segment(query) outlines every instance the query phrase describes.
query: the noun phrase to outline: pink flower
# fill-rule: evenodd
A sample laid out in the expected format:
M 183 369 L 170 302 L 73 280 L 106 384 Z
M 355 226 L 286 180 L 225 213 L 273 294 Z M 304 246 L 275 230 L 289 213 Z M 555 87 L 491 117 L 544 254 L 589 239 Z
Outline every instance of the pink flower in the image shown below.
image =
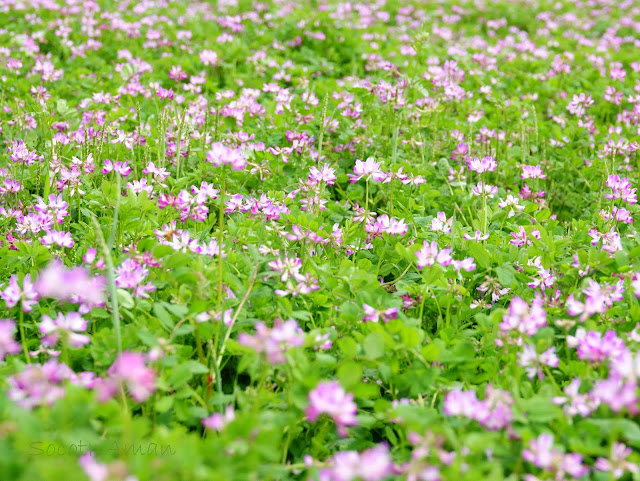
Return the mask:
M 211 429 L 217 431 L 221 431 L 224 427 L 235 419 L 235 412 L 232 406 L 228 405 L 225 410 L 225 414 L 218 413 L 214 413 L 208 417 L 202 419 L 202 423 L 203 427 L 207 429 Z
M 609 458 L 598 458 L 596 461 L 594 466 L 597 471 L 610 472 L 614 479 L 618 479 L 623 476 L 625 472 L 638 473 L 640 470 L 638 464 L 627 461 L 626 458 L 632 453 L 632 449 L 621 443 L 613 442 L 611 450 L 611 454 Z
M 82 318 L 78 312 L 70 312 L 66 314 L 59 313 L 55 320 L 44 314 L 39 327 L 40 332 L 46 336 L 42 340 L 44 346 L 50 347 L 54 347 L 58 340 L 60 335 L 67 337 L 71 346 L 76 347 L 81 347 L 90 342 L 90 338 L 86 335 L 78 333 L 86 331 L 87 327 L 87 321 Z
M 356 415 L 357 411 L 357 407 L 353 400 L 353 394 L 347 393 L 337 381 L 320 382 L 317 387 L 308 394 L 310 405 L 307 409 L 306 413 L 307 419 L 311 422 L 315 421 L 322 413 L 326 414 L 333 419 L 336 424 L 339 435 L 343 437 L 347 435 L 346 427 L 357 425 Z
M 571 417 L 578 415 L 585 417 L 589 416 L 597 407 L 599 403 L 585 394 L 580 394 L 579 391 L 581 380 L 577 378 L 574 378 L 571 383 L 562 389 L 566 396 L 560 396 L 552 398 L 552 402 L 557 405 L 563 405 L 563 410 L 565 414 Z
M 526 368 L 527 375 L 531 380 L 537 375 L 541 380 L 545 377 L 541 366 L 558 367 L 559 359 L 555 353 L 555 347 L 551 347 L 546 351 L 539 355 L 538 355 L 534 346 L 528 344 L 523 346 L 522 352 L 518 354 L 519 362 L 521 366 Z
M 12 308 L 20 302 L 24 312 L 30 312 L 33 306 L 37 304 L 38 295 L 30 278 L 30 274 L 27 274 L 23 280 L 23 288 L 18 284 L 17 275 L 11 275 L 8 286 L 2 291 L 0 291 L 0 295 L 4 300 L 8 309 Z
M 48 247 L 55 244 L 61 247 L 71 248 L 74 244 L 74 241 L 70 233 L 61 231 L 54 230 L 50 230 L 40 239 L 43 245 Z
M 417 265 L 418 269 L 422 269 L 426 266 L 431 266 L 436 262 L 442 266 L 446 266 L 451 264 L 453 260 L 450 254 L 452 250 L 451 248 L 439 250 L 436 241 L 432 241 L 429 245 L 428 241 L 424 241 L 422 249 L 418 250 L 415 254 L 417 258 Z
M 218 56 L 216 52 L 209 50 L 202 50 L 199 55 L 199 58 L 202 63 L 206 65 L 211 66 L 215 65 L 218 61 Z
M 542 168 L 538 165 L 523 165 L 522 170 L 521 179 L 546 179 L 546 175 L 543 173 Z
M 365 311 L 365 315 L 363 318 L 363 322 L 379 322 L 380 318 L 384 322 L 388 322 L 393 319 L 397 319 L 399 311 L 399 308 L 396 307 L 378 310 L 366 304 L 363 304 L 363 310 Z
M 356 160 L 356 164 L 354 167 L 354 174 L 347 174 L 352 184 L 363 178 L 367 179 L 372 179 L 375 181 L 381 181 L 385 180 L 387 176 L 386 173 L 381 170 L 381 162 L 376 162 L 373 157 L 369 157 L 364 162 L 360 160 Z
M 238 171 L 243 170 L 247 164 L 246 156 L 239 150 L 225 145 L 221 142 L 216 142 L 212 144 L 206 156 L 206 160 L 211 163 L 216 167 L 223 165 L 230 165 L 232 169 Z
M 119 161 L 113 162 L 109 159 L 104 160 L 104 167 L 101 171 L 102 174 L 107 174 L 111 172 L 115 172 L 124 177 L 128 176 L 132 169 L 128 165 L 128 161 Z
M 469 235 L 471 234 L 465 233 L 463 235 L 464 239 L 479 242 L 485 240 L 489 238 L 489 234 L 488 233 L 483 235 L 481 231 L 475 231 L 474 235 Z
M 508 392 L 493 388 L 489 383 L 485 390 L 485 399 L 482 401 L 478 400 L 474 391 L 464 391 L 457 389 L 448 393 L 445 397 L 443 408 L 445 415 L 450 416 L 463 416 L 477 421 L 488 429 L 493 430 L 503 429 L 509 425 L 513 417 L 511 407 L 513 400 Z
M 476 157 L 469 158 L 467 162 L 469 170 L 479 173 L 491 172 L 495 171 L 497 166 L 497 162 L 491 156 L 487 156 L 480 159 Z
M 61 301 L 77 302 L 82 304 L 80 311 L 85 313 L 95 306 L 103 305 L 104 290 L 106 282 L 102 276 L 91 276 L 89 272 L 83 267 L 77 267 L 68 269 L 64 267 L 60 261 L 55 261 L 39 273 L 38 279 L 35 284 L 35 289 L 38 295 L 45 297 L 51 297 Z
M 97 381 L 95 387 L 98 392 L 100 401 L 104 401 L 114 395 L 120 384 L 125 385 L 132 398 L 139 402 L 143 402 L 147 400 L 155 390 L 155 372 L 145 364 L 145 358 L 142 353 L 128 352 L 122 352 L 109 369 L 107 378 Z
M 25 367 L 23 371 L 8 378 L 7 381 L 9 385 L 8 397 L 15 402 L 19 406 L 29 409 L 42 405 L 51 405 L 57 400 L 65 396 L 65 390 L 63 384 L 64 380 L 73 378 L 75 375 L 67 365 L 60 363 L 55 360 L 49 360 L 44 365 L 34 364 L 30 364 Z
M 445 212 L 438 212 L 436 216 L 432 219 L 431 224 L 431 230 L 435 232 L 440 232 L 446 234 L 451 233 L 451 226 L 453 221 L 453 217 L 447 219 Z
M 518 226 L 519 229 L 517 233 L 513 232 L 509 234 L 514 238 L 510 242 L 510 243 L 519 247 L 532 244 L 531 238 L 540 239 L 540 232 L 536 229 L 531 230 L 530 234 L 527 233 L 523 226 Z
M 360 453 L 353 451 L 340 451 L 336 453 L 326 462 L 327 467 L 322 470 L 320 474 L 321 481 L 353 481 L 357 480 L 368 481 L 380 481 L 394 474 L 394 467 L 386 444 L 379 444 Z
M 172 89 L 167 89 L 160 87 L 156 90 L 156 96 L 162 100 L 172 100 L 175 96 L 175 95 Z
M 323 182 L 329 185 L 333 185 L 337 178 L 335 174 L 335 169 L 329 166 L 331 165 L 325 163 L 322 168 L 323 169 L 318 169 L 315 165 L 310 168 L 309 178 L 309 182 L 315 185 Z
M 607 187 L 611 188 L 613 192 L 605 194 L 605 198 L 612 200 L 620 199 L 630 204 L 635 204 L 637 201 L 637 193 L 636 195 L 637 188 L 632 188 L 628 176 L 621 179 L 619 175 L 609 175 L 606 184 Z
M 530 305 L 517 296 L 512 299 L 507 312 L 503 317 L 502 321 L 498 326 L 505 334 L 511 331 L 529 336 L 535 335 L 538 330 L 546 325 L 546 312 L 543 307 L 543 300 L 537 296 Z
M 263 322 L 256 322 L 256 335 L 250 335 L 244 332 L 240 333 L 238 340 L 240 344 L 251 348 L 258 353 L 264 353 L 271 364 L 280 364 L 286 361 L 285 352 L 291 348 L 304 345 L 304 336 L 302 331 L 295 320 L 289 320 L 285 322 L 279 319 L 274 322 L 274 328 L 267 328 Z
M 9 319 L 0 320 L 0 361 L 4 360 L 7 354 L 17 354 L 20 350 L 20 345 L 15 340 L 16 322 Z

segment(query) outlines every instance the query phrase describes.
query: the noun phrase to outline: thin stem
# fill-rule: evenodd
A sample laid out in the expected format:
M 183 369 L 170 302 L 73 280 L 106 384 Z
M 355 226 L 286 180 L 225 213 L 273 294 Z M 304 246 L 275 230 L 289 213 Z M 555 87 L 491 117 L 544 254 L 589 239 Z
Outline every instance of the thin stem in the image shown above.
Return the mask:
M 107 276 L 108 287 L 111 299 L 112 309 L 112 322 L 114 327 L 116 338 L 116 342 L 118 354 L 122 352 L 121 330 L 120 323 L 119 305 L 118 300 L 116 287 L 115 283 L 114 268 L 111 252 L 106 243 L 99 224 L 95 216 L 92 216 L 91 219 L 93 224 L 97 242 L 101 248 L 105 259 Z
M 28 350 L 26 343 L 26 338 L 24 328 L 24 312 L 23 307 L 21 302 L 19 314 L 19 327 L 21 339 L 21 343 L 22 345 L 25 358 L 27 364 L 30 364 L 30 358 Z
M 219 354 L 216 357 L 216 366 L 218 370 L 222 362 L 222 358 L 225 352 L 226 348 L 226 344 L 231 334 L 234 325 L 240 313 L 242 308 L 248 299 L 250 295 L 258 273 L 259 267 L 259 263 L 255 269 L 249 285 L 246 291 L 244 296 L 236 309 L 233 317 L 223 340 L 221 345 Z M 222 317 L 220 322 L 222 323 Z

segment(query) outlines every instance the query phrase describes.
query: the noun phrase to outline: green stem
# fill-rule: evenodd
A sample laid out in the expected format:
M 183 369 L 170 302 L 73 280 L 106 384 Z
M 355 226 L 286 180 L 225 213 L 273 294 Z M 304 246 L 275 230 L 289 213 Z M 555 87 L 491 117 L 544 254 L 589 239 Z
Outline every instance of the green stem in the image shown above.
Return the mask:
M 26 337 L 24 329 L 24 312 L 23 307 L 21 302 L 19 314 L 19 327 L 21 339 L 21 343 L 22 345 L 25 358 L 27 364 L 30 364 L 30 358 L 28 350 L 26 343 Z
M 111 300 L 112 308 L 112 322 L 114 327 L 116 338 L 116 342 L 118 354 L 122 352 L 121 330 L 120 321 L 119 306 L 115 281 L 113 260 L 111 254 L 111 252 L 106 243 L 99 224 L 95 216 L 91 217 L 98 245 L 100 246 L 105 259 L 107 276 L 107 282 Z

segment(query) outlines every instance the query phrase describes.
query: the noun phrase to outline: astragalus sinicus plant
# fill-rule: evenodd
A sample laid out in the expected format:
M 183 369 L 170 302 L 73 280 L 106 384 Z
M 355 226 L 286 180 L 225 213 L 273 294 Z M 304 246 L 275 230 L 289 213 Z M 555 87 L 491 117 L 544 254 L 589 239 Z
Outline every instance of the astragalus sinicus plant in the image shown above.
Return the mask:
M 0 0 L 0 480 L 168 481 L 173 480 L 446 481 L 639 480 L 640 248 L 636 224 L 640 160 L 640 3 L 628 0 L 529 1 L 305 0 L 246 1 Z

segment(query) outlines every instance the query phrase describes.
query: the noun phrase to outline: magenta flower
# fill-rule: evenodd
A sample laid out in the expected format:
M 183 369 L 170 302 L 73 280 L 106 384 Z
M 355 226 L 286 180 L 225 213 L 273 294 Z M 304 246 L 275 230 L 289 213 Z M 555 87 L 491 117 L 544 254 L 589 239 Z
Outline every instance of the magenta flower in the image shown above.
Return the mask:
M 356 164 L 354 168 L 354 174 L 347 174 L 352 184 L 363 178 L 367 179 L 372 179 L 375 181 L 381 181 L 386 179 L 387 174 L 380 169 L 381 162 L 377 162 L 370 156 L 366 161 L 356 160 Z
M 530 306 L 523 300 L 517 296 L 512 299 L 507 312 L 503 317 L 503 319 L 499 326 L 504 333 L 511 331 L 529 336 L 533 336 L 538 330 L 546 325 L 546 312 L 543 307 L 543 303 L 542 299 L 537 297 L 532 301 Z
M 497 166 L 497 162 L 491 156 L 487 156 L 480 159 L 477 157 L 468 158 L 467 163 L 469 171 L 474 171 L 480 174 L 482 173 L 495 171 Z
M 380 481 L 394 474 L 394 466 L 387 445 L 383 443 L 366 450 L 361 453 L 354 451 L 340 451 L 335 454 L 326 463 L 328 466 L 321 471 L 320 478 L 323 481 L 353 481 L 357 480 L 366 481 Z
M 333 185 L 337 178 L 335 174 L 335 169 L 329 166 L 331 165 L 325 163 L 320 170 L 317 166 L 312 166 L 310 169 L 309 178 L 309 182 L 314 185 L 323 182 L 328 185 Z
M 139 402 L 143 402 L 147 400 L 155 390 L 155 375 L 154 370 L 146 366 L 144 354 L 131 352 L 122 352 L 109 369 L 107 378 L 96 381 L 95 390 L 96 388 L 100 400 L 104 401 L 113 396 L 121 384 L 125 386 L 133 399 Z
M 55 319 L 51 319 L 48 315 L 43 315 L 39 330 L 45 336 L 42 340 L 43 345 L 50 347 L 54 347 L 61 335 L 69 340 L 69 344 L 74 347 L 82 347 L 90 342 L 90 338 L 87 335 L 79 333 L 86 331 L 87 327 L 87 321 L 83 319 L 79 313 L 75 312 L 70 312 L 66 314 L 59 313 Z
M 262 353 L 266 355 L 268 361 L 272 364 L 280 364 L 286 362 L 285 354 L 288 349 L 304 345 L 304 334 L 295 320 L 289 320 L 284 322 L 278 319 L 274 323 L 274 328 L 269 328 L 262 322 L 256 322 L 256 335 L 250 335 L 244 332 L 240 333 L 238 339 L 240 344 L 251 348 L 258 353 Z
M 447 219 L 445 212 L 438 212 L 436 216 L 432 220 L 430 229 L 435 232 L 440 232 L 448 235 L 451 231 L 451 226 L 453 221 L 453 217 Z
M 213 164 L 216 168 L 222 165 L 230 165 L 233 170 L 239 171 L 244 169 L 248 163 L 246 157 L 241 150 L 224 145 L 222 142 L 216 142 L 212 144 L 206 156 L 206 161 Z
M 160 87 L 156 90 L 156 96 L 162 100 L 172 100 L 175 96 L 175 95 L 172 89 L 167 89 Z
M 357 425 L 356 415 L 357 411 L 357 407 L 353 400 L 353 394 L 347 393 L 337 381 L 320 382 L 317 387 L 308 394 L 310 405 L 307 409 L 306 414 L 308 421 L 313 422 L 322 414 L 327 414 L 336 424 L 339 435 L 343 437 L 347 435 L 346 427 Z
M 61 301 L 76 302 L 82 304 L 80 312 L 85 314 L 95 306 L 103 305 L 104 290 L 106 282 L 102 276 L 91 276 L 89 272 L 83 267 L 65 268 L 60 261 L 54 261 L 41 271 L 35 284 L 35 289 L 40 296 L 45 297 L 51 297 Z
M 55 360 L 49 360 L 44 365 L 34 364 L 27 365 L 22 372 L 8 378 L 7 381 L 9 385 L 8 397 L 15 402 L 19 406 L 29 409 L 42 405 L 51 405 L 58 399 L 64 397 L 65 391 L 63 384 L 63 380 L 75 378 L 75 374 L 67 365 L 60 363 Z
M 523 346 L 523 350 L 518 355 L 519 362 L 520 366 L 525 367 L 529 379 L 533 379 L 536 375 L 541 379 L 544 379 L 543 366 L 558 367 L 559 359 L 555 352 L 555 347 L 550 348 L 541 354 L 538 355 L 534 346 L 528 344 Z
M 521 179 L 546 179 L 546 175 L 543 173 L 542 168 L 538 165 L 523 165 L 522 170 Z
M 221 431 L 224 427 L 235 419 L 235 412 L 232 406 L 228 405 L 225 410 L 225 414 L 218 413 L 214 413 L 208 417 L 202 419 L 202 423 L 203 427 L 207 429 L 211 429 L 217 431 Z
M 20 302 L 24 312 L 30 312 L 33 306 L 37 304 L 38 295 L 30 278 L 30 274 L 27 274 L 23 280 L 23 284 L 22 288 L 18 283 L 17 275 L 13 275 L 11 276 L 7 287 L 2 291 L 0 291 L 0 295 L 6 303 L 7 309 L 11 309 Z
M 0 320 L 0 361 L 3 361 L 8 354 L 17 354 L 20 350 L 20 345 L 15 340 L 16 325 L 15 321 L 9 319 Z
M 102 174 L 107 174 L 111 172 L 115 172 L 124 177 L 128 176 L 132 170 L 128 165 L 128 161 L 118 161 L 114 162 L 107 158 L 104 162 L 104 167 L 101 171 Z
M 388 322 L 393 319 L 397 319 L 399 311 L 399 308 L 395 307 L 384 309 L 376 309 L 366 304 L 363 304 L 363 309 L 365 313 L 363 320 L 365 322 L 379 322 L 380 319 L 384 322 Z
M 636 473 L 640 472 L 640 466 L 625 459 L 632 453 L 632 449 L 621 443 L 614 442 L 611 449 L 611 454 L 609 458 L 598 458 L 596 461 L 594 466 L 596 470 L 604 472 L 610 472 L 613 479 L 618 479 L 623 476 L 627 472 Z
M 433 240 L 429 245 L 428 241 L 424 241 L 422 248 L 415 253 L 417 260 L 417 265 L 418 269 L 422 269 L 426 266 L 431 266 L 435 263 L 445 266 L 450 265 L 453 260 L 450 254 L 452 250 L 451 248 L 439 250 L 437 243 Z

